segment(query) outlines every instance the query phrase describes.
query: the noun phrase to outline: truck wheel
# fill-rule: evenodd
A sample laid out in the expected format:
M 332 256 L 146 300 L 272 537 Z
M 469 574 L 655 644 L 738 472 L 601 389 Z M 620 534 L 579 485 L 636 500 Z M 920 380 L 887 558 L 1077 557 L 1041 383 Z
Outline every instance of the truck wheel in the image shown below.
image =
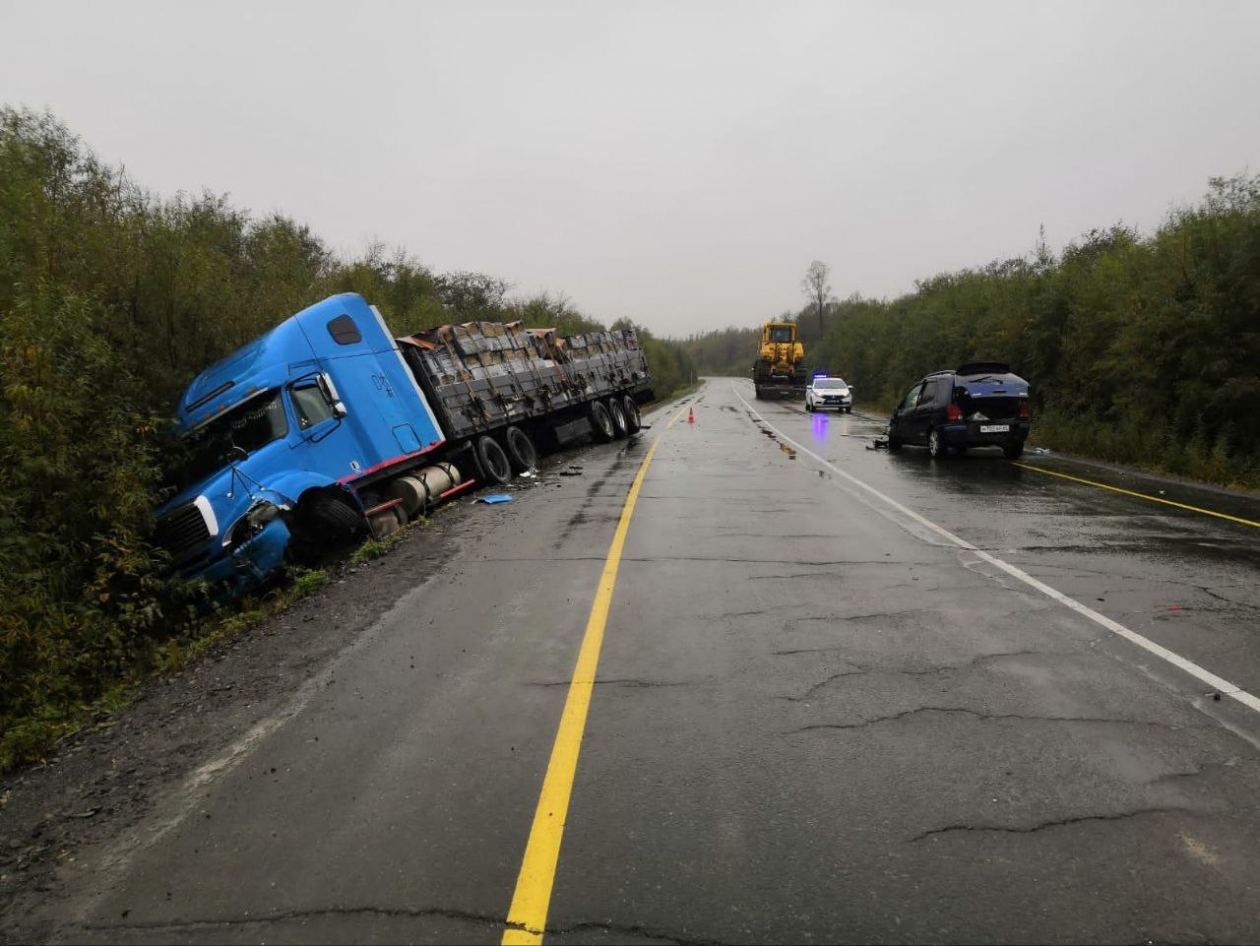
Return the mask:
M 480 470 L 487 482 L 499 485 L 505 485 L 512 480 L 512 468 L 507 456 L 502 447 L 490 435 L 484 435 L 477 441 L 476 452 Z
M 628 429 L 631 434 L 639 432 L 642 426 L 641 417 L 638 406 L 633 397 L 629 395 L 625 395 L 622 400 L 623 407 L 626 417 Z
M 615 398 L 610 398 L 606 405 L 613 422 L 614 430 L 614 435 L 617 439 L 621 439 L 627 436 L 629 432 L 628 423 L 623 409 L 619 401 Z
M 615 432 L 612 418 L 607 409 L 600 401 L 593 401 L 589 409 L 589 418 L 592 426 L 595 439 L 599 442 L 605 443 L 609 442 L 614 438 Z
M 360 538 L 368 526 L 362 514 L 345 502 L 331 496 L 321 495 L 305 501 L 298 506 L 291 527 L 292 538 L 288 552 L 294 563 L 312 568 L 323 560 L 329 553 Z
M 524 472 L 536 469 L 537 465 L 537 452 L 535 446 L 527 433 L 519 428 L 512 426 L 507 429 L 505 439 L 508 454 L 512 464 L 517 472 Z
M 356 537 L 364 531 L 364 517 L 347 503 L 331 497 L 324 496 L 316 500 L 309 513 L 309 519 L 323 538 L 332 542 L 347 541 Z

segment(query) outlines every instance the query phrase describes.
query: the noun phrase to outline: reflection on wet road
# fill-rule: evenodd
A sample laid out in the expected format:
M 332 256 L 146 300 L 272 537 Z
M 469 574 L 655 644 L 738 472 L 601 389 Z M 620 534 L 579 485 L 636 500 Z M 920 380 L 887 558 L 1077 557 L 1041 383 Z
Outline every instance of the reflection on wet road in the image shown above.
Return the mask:
M 965 456 L 933 461 L 924 449 L 907 447 L 896 453 L 868 448 L 883 433 L 886 419 L 870 415 L 810 414 L 798 402 L 756 402 L 755 409 L 794 438 L 810 443 L 819 455 L 980 548 L 998 555 L 1082 602 L 1252 692 L 1260 691 L 1260 531 L 1248 522 L 1260 522 L 1260 498 L 1029 452 L 1019 464 L 1007 461 L 997 449 L 971 450 Z M 1081 479 L 1233 517 L 1233 521 L 1076 481 Z M 737 381 L 734 390 L 751 402 L 751 391 Z M 1047 474 L 1064 473 L 1073 480 Z

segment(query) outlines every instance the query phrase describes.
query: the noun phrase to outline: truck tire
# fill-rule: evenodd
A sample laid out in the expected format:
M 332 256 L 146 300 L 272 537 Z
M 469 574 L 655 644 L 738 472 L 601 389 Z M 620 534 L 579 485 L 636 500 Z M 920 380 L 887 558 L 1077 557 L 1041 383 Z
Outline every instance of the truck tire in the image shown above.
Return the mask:
M 638 406 L 633 397 L 627 394 L 623 397 L 622 402 L 626 418 L 628 430 L 632 434 L 639 432 L 642 425 L 641 417 Z
M 606 443 L 614 439 L 615 431 L 613 421 L 606 407 L 600 401 L 592 401 L 589 410 L 589 417 L 593 430 L 594 437 L 598 442 Z
M 511 464 L 506 453 L 494 438 L 488 435 L 483 435 L 476 443 L 476 454 L 480 472 L 485 482 L 500 485 L 505 485 L 511 481 L 513 473 Z
M 609 399 L 606 405 L 613 422 L 614 432 L 615 439 L 621 439 L 627 436 L 629 432 L 628 422 L 623 409 L 618 399 L 614 398 Z
M 534 470 L 537 466 L 537 451 L 533 442 L 527 433 L 518 427 L 512 426 L 507 429 L 505 436 L 505 442 L 509 458 L 514 469 L 519 473 Z
M 287 553 L 296 564 L 308 567 L 317 565 L 333 552 L 356 541 L 369 529 L 364 516 L 347 502 L 330 495 L 319 495 L 301 502 L 290 525 L 292 537 Z
M 335 542 L 351 540 L 361 534 L 365 527 L 364 517 L 347 503 L 328 496 L 320 496 L 314 503 L 309 512 L 310 519 L 315 527 L 325 539 Z

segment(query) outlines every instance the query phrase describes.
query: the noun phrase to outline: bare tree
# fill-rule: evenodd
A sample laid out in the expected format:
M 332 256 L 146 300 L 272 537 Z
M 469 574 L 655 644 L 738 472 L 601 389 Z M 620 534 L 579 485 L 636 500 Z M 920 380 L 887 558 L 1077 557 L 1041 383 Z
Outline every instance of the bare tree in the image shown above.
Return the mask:
M 816 307 L 819 322 L 820 340 L 823 333 L 823 318 L 826 306 L 833 299 L 831 287 L 829 281 L 829 269 L 823 262 L 816 260 L 811 263 L 801 284 L 802 290 L 812 305 Z

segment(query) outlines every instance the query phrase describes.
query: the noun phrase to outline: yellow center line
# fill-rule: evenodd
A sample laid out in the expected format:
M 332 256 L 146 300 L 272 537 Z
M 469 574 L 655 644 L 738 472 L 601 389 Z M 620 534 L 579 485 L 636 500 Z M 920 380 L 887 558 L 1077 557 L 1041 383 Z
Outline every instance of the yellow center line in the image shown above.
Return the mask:
M 1015 466 L 1075 482 L 1174 507 L 1219 518 L 1248 526 L 1260 528 L 1260 522 L 1253 521 L 1215 511 L 1188 505 L 1157 497 L 1045 469 L 1040 467 L 1022 463 L 1014 463 Z
M 644 478 L 664 435 L 663 431 L 650 447 L 631 486 L 602 571 L 558 729 L 508 915 L 502 944 L 542 944 L 566 819 L 610 605 L 629 525 Z M 666 426 L 667 431 L 686 412 L 684 406 Z

